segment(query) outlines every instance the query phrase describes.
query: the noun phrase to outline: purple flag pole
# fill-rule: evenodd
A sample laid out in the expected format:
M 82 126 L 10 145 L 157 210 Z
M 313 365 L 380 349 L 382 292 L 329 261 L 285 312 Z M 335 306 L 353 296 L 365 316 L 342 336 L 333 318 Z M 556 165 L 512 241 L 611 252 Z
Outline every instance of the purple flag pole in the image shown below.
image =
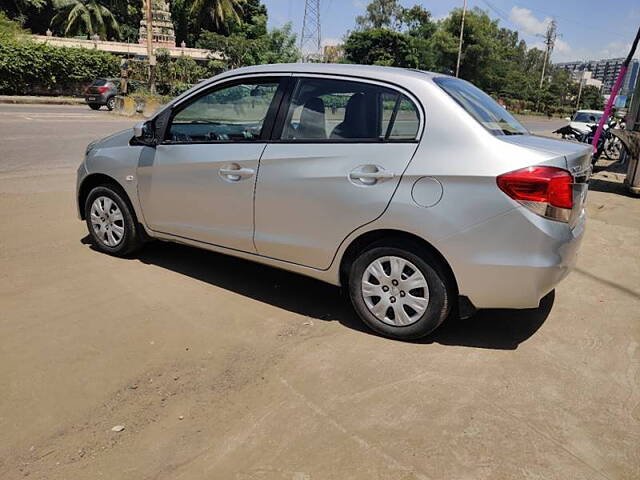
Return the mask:
M 621 86 L 629 65 L 637 47 L 640 37 L 640 28 L 639 28 L 630 51 L 621 68 L 608 100 L 603 114 L 600 120 L 592 141 L 593 152 L 596 152 L 599 139 L 602 133 L 604 125 L 607 121 L 610 114 L 616 98 Z

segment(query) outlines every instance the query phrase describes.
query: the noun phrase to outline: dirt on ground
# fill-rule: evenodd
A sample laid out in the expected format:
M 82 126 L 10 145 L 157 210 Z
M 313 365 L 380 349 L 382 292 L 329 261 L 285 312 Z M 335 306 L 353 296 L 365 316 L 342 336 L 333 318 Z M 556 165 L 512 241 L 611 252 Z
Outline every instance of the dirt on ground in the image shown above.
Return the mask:
M 589 223 L 576 270 L 536 310 L 486 310 L 467 320 L 449 321 L 433 337 L 414 343 L 392 341 L 374 335 L 359 322 L 336 288 L 296 275 L 225 256 L 177 245 L 155 242 L 134 259 L 117 259 L 94 251 L 88 241 L 86 226 L 75 217 L 74 170 L 91 135 L 123 127 L 122 123 L 103 116 L 78 117 L 84 110 L 32 111 L 9 110 L 0 125 L 0 279 L 0 478 L 5 479 L 374 479 L 639 479 L 640 467 L 640 200 L 626 195 L 617 172 L 598 172 L 588 199 Z

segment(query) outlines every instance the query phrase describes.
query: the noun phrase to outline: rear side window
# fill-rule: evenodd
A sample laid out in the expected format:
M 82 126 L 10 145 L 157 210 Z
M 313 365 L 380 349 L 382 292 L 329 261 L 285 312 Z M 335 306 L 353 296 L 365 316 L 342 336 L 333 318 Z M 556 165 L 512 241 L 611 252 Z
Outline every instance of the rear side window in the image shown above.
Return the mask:
M 392 89 L 365 83 L 328 79 L 304 78 L 298 80 L 293 92 L 280 139 L 291 141 L 415 141 L 419 128 L 419 118 L 416 107 L 407 97 Z
M 459 104 L 476 120 L 492 133 L 496 135 L 517 135 L 528 134 L 528 131 L 503 107 L 496 102 L 488 95 L 470 83 L 453 77 L 436 77 L 433 81 L 437 84 Z

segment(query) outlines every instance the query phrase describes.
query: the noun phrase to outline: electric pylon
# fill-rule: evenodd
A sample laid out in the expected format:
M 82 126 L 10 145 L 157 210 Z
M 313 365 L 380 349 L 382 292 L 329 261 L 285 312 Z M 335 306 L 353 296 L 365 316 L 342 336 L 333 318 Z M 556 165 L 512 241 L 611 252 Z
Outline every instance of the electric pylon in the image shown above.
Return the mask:
M 304 61 L 314 60 L 318 61 L 322 59 L 321 40 L 320 5 L 320 0 L 306 0 L 301 38 L 300 43 L 300 48 Z

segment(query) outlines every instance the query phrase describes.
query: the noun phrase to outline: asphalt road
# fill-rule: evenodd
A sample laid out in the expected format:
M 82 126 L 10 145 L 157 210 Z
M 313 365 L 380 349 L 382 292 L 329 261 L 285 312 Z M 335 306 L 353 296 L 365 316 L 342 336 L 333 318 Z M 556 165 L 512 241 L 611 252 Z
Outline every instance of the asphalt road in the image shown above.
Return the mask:
M 86 243 L 86 226 L 76 219 L 73 195 L 75 170 L 89 141 L 132 125 L 135 121 L 81 107 L 0 106 L 0 478 L 75 479 L 330 479 L 640 479 L 640 200 L 624 196 L 616 172 L 602 172 L 592 183 L 588 206 L 590 220 L 576 271 L 533 311 L 494 310 L 481 312 L 469 320 L 449 322 L 424 342 L 403 343 L 377 337 L 362 326 L 334 288 L 303 277 L 208 252 L 171 244 L 152 244 L 135 259 L 118 259 L 97 253 Z M 551 130 L 554 126 L 540 122 L 535 128 Z

